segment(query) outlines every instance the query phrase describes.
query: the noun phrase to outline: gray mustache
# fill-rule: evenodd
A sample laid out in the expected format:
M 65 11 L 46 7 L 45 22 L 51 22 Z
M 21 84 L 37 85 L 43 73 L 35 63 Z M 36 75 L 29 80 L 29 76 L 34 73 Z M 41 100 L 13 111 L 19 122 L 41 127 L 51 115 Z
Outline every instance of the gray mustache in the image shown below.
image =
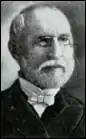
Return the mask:
M 62 68 L 64 72 L 65 70 L 65 65 L 60 63 L 60 65 L 57 61 L 53 60 L 49 60 L 51 61 L 47 61 L 43 63 L 40 65 L 38 70 L 40 71 L 42 69 L 47 68 L 51 68 L 49 67 L 54 68 Z

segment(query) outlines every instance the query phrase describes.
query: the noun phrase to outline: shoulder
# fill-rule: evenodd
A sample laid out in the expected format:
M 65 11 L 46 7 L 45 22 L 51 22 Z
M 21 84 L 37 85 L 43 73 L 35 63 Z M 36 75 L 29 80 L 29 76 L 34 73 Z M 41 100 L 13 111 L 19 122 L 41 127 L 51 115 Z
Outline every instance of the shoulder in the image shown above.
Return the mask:
M 5 90 L 1 92 L 1 101 L 3 101 L 7 99 L 8 97 L 9 99 L 9 96 L 13 94 L 15 92 L 19 91 L 20 87 L 18 79 L 12 84 L 12 86 Z
M 7 89 L 1 92 L 1 108 L 2 114 L 3 116 L 6 112 L 10 104 L 12 104 L 14 101 L 15 103 L 15 101 L 17 98 L 19 94 L 20 91 L 21 93 L 21 91 L 18 79 L 17 79 L 10 88 Z
M 66 91 L 64 91 L 65 100 L 68 104 L 69 105 L 78 107 L 76 106 L 80 106 L 83 110 L 85 107 L 85 105 L 83 101 L 76 97 Z
M 74 113 L 75 117 L 77 113 L 78 116 L 79 114 L 77 125 L 81 120 L 82 118 L 83 120 L 85 113 L 85 105 L 83 101 L 79 99 L 74 96 L 70 95 L 72 94 L 66 93 L 65 95 L 65 99 L 67 104 L 70 109 L 71 109 L 72 113 Z M 70 111 L 70 113 L 71 113 L 71 112 Z
M 85 137 L 85 106 L 84 102 L 83 102 L 79 99 L 69 94 L 64 94 L 66 95 L 66 99 L 65 97 L 67 103 L 69 107 L 68 111 L 68 115 L 72 117 L 68 119 L 71 119 L 72 123 L 74 122 L 73 126 L 71 126 L 72 128 L 71 132 L 70 137 Z M 70 120 L 69 121 L 70 123 Z

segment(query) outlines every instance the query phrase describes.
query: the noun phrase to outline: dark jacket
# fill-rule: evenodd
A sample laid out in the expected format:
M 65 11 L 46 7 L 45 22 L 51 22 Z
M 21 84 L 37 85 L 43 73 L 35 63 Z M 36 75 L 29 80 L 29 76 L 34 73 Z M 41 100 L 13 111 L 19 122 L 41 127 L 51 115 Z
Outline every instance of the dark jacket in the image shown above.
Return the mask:
M 2 137 L 11 138 L 43 138 L 53 138 L 51 137 L 60 138 L 76 138 L 85 137 L 85 129 L 84 112 L 84 108 L 82 103 L 77 99 L 68 94 L 67 92 L 62 89 L 56 96 L 54 105 L 52 106 L 47 107 L 41 118 L 40 118 L 32 106 L 28 103 L 27 102 L 27 98 L 20 88 L 19 82 L 17 79 L 16 81 L 10 88 L 5 91 L 2 92 L 2 100 L 1 107 L 2 105 L 1 112 L 1 129 Z

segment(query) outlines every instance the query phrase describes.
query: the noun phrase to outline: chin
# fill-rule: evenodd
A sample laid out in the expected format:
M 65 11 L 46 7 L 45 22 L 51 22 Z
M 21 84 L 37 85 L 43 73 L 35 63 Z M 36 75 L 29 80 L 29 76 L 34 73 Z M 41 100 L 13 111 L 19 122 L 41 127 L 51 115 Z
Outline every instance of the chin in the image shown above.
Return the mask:
M 46 78 L 42 76 L 42 78 L 40 78 L 38 77 L 35 83 L 35 85 L 36 85 L 42 89 L 56 88 L 60 88 L 64 86 L 64 85 L 67 81 L 67 80 L 59 78 L 52 78 L 46 77 Z M 39 78 L 39 79 L 38 80 L 38 78 Z
M 54 88 L 61 88 L 61 85 L 56 82 L 50 83 L 52 82 L 47 82 L 47 84 L 45 84 L 45 83 L 41 85 L 43 89 L 47 89 Z
M 60 82 L 54 80 L 53 82 L 49 81 L 48 82 L 43 84 L 43 87 L 47 89 L 48 88 L 59 88 L 63 87 L 65 83 L 60 81 Z

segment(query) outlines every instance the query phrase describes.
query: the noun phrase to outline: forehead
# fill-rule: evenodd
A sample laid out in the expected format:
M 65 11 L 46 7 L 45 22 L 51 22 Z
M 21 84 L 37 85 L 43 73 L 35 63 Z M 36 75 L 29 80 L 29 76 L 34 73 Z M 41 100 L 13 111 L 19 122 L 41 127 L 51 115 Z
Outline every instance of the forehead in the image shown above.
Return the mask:
M 65 15 L 59 10 L 54 8 L 53 9 L 46 7 L 48 8 L 43 8 L 35 9 L 31 15 L 29 19 L 29 17 L 27 14 L 26 19 L 27 31 L 30 33 L 38 35 L 43 34 L 43 33 L 47 35 L 51 35 L 55 36 L 56 35 L 68 33 L 70 34 L 71 30 L 70 32 L 70 25 Z

